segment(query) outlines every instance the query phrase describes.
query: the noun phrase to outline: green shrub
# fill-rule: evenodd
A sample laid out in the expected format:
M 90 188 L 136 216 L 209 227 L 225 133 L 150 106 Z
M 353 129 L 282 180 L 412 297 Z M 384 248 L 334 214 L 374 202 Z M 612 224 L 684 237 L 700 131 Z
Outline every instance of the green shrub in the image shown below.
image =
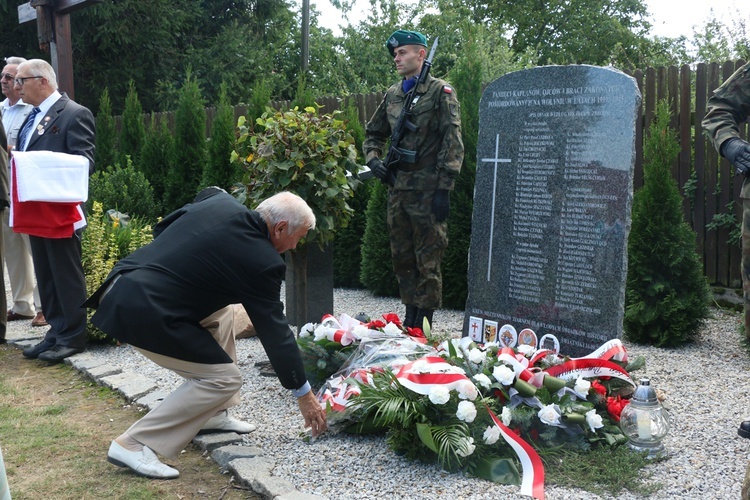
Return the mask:
M 628 243 L 628 271 L 626 291 L 624 326 L 627 338 L 635 342 L 667 347 L 679 346 L 694 339 L 708 312 L 709 289 L 703 275 L 701 262 L 695 250 L 695 234 L 683 218 L 681 196 L 671 173 L 671 165 L 680 149 L 675 132 L 669 128 L 670 116 L 668 104 L 663 100 L 657 105 L 656 120 L 650 127 L 644 153 L 644 185 L 634 196 L 631 230 Z
M 96 169 L 105 169 L 107 166 L 114 165 L 118 154 L 117 149 L 117 134 L 115 122 L 112 116 L 112 110 L 108 90 L 105 88 L 101 95 L 99 105 L 99 110 L 96 120 L 96 136 L 95 165 Z
M 145 129 L 143 121 L 143 111 L 135 87 L 134 81 L 130 79 L 129 88 L 125 101 L 125 106 L 122 118 L 122 124 L 119 141 L 120 158 L 119 161 L 120 165 L 126 164 L 125 156 L 130 156 L 135 165 L 140 165 L 140 155 L 144 140 L 145 134 Z
M 233 109 L 227 101 L 226 86 L 222 84 L 220 92 L 220 99 L 216 109 L 216 115 L 213 121 L 211 131 L 211 138 L 208 144 L 208 156 L 203 173 L 202 187 L 217 186 L 228 190 L 234 184 L 242 178 L 242 172 L 235 162 L 231 162 L 231 155 L 234 149 L 235 137 L 234 114 Z
M 179 92 L 179 100 L 175 118 L 175 161 L 168 174 L 165 190 L 166 205 L 165 210 L 170 212 L 192 201 L 198 190 L 202 178 L 203 170 L 206 159 L 206 145 L 205 130 L 206 114 L 203 100 L 198 82 L 188 71 L 184 84 Z
M 378 180 L 371 180 L 372 186 L 366 212 L 366 226 L 362 246 L 362 262 L 360 279 L 364 286 L 374 294 L 380 296 L 399 296 L 398 285 L 395 275 L 393 271 L 386 214 L 387 208 L 387 187 Z
M 107 210 L 114 209 L 128 214 L 132 217 L 139 217 L 149 221 L 155 221 L 160 214 L 158 207 L 154 199 L 153 191 L 148 181 L 143 173 L 136 170 L 128 157 L 127 165 L 124 169 L 117 165 L 95 173 L 90 177 L 89 188 L 89 194 L 90 200 L 101 202 Z
M 164 200 L 166 179 L 175 161 L 174 140 L 172 135 L 168 128 L 166 119 L 156 121 L 156 116 L 152 112 L 150 124 L 141 152 L 141 162 L 139 170 L 143 173 L 152 187 L 155 200 Z M 157 205 L 163 205 L 157 201 Z
M 152 240 L 152 227 L 136 217 L 131 218 L 127 225 L 121 224 L 119 220 L 104 214 L 102 202 L 94 201 L 87 219 L 88 225 L 82 236 L 82 263 L 86 281 L 87 295 L 90 295 L 99 288 L 115 264 L 121 259 Z M 88 329 L 89 338 L 93 340 L 105 340 L 109 338 L 105 333 L 89 324 Z M 94 310 L 89 310 L 89 319 L 93 314 Z
M 347 227 L 340 228 L 335 232 L 333 250 L 333 278 L 334 286 L 341 287 L 362 288 L 360 277 L 362 261 L 362 241 L 366 226 L 366 209 L 370 194 L 372 183 L 363 183 L 357 187 L 349 204 L 354 212 Z M 356 151 L 361 152 L 365 133 L 364 128 L 359 120 L 357 108 L 353 104 L 353 100 L 344 109 L 342 115 L 346 124 L 346 128 L 354 139 Z M 359 154 L 357 161 L 361 165 L 364 161 Z
M 482 92 L 482 60 L 478 55 L 478 49 L 476 43 L 470 42 L 466 47 L 463 57 L 459 58 L 450 76 L 461 104 L 462 138 L 464 146 L 464 158 L 461 171 L 456 181 L 454 190 L 451 194 L 451 211 L 448 221 L 448 230 L 449 244 L 445 252 L 441 266 L 443 283 L 442 304 L 445 308 L 464 309 L 468 293 L 467 273 L 468 269 L 468 257 L 471 235 L 471 222 L 473 211 L 473 198 L 476 170 L 476 152 L 479 124 L 479 103 Z

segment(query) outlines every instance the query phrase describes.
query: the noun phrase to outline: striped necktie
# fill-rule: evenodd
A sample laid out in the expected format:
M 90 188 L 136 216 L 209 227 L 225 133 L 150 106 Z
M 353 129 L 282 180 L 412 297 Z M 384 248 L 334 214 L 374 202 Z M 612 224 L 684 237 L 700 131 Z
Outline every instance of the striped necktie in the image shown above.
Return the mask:
M 33 127 L 36 115 L 41 111 L 39 107 L 34 107 L 30 113 L 26 122 L 24 126 L 19 134 L 17 146 L 20 150 L 25 150 L 26 139 L 30 132 Z

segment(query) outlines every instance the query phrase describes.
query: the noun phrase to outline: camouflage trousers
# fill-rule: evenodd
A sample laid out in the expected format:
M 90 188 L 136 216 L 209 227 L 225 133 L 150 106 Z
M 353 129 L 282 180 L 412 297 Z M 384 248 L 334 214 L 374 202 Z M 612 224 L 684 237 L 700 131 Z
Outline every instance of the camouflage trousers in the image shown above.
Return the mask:
M 750 337 L 750 199 L 742 198 L 742 204 L 743 212 L 741 238 L 742 244 L 741 271 L 743 287 L 744 307 L 745 318 L 744 323 L 746 336 Z
M 436 309 L 440 307 L 442 296 L 442 280 L 440 267 L 443 255 L 448 243 L 447 222 L 437 223 L 432 212 L 432 202 L 434 191 L 412 191 L 389 189 L 387 219 L 394 272 L 398 281 L 402 303 L 425 309 Z

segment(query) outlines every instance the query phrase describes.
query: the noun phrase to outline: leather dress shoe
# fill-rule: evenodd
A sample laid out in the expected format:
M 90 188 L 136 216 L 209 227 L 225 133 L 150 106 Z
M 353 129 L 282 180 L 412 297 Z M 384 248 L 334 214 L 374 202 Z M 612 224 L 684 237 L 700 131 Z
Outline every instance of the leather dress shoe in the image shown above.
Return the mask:
M 7 321 L 29 320 L 34 318 L 34 316 L 30 316 L 18 314 L 11 310 L 8 310 L 7 315 Z
M 43 339 L 42 341 L 33 346 L 27 348 L 22 351 L 23 356 L 29 359 L 35 359 L 42 353 L 46 351 L 54 346 L 54 344 Z
M 161 462 L 153 451 L 149 448 L 144 446 L 141 451 L 135 452 L 129 451 L 124 448 L 113 440 L 109 449 L 107 461 L 119 467 L 126 467 L 131 469 L 135 473 L 142 476 L 155 479 L 173 479 L 179 477 L 179 471 Z
M 4 337 L 0 337 L 0 344 L 5 344 L 7 341 L 5 337 L 3 336 Z
M 750 421 L 743 421 L 740 425 L 738 429 L 738 435 L 744 438 L 746 438 L 750 439 Z
M 41 311 L 36 313 L 35 317 L 32 319 L 31 324 L 32 327 L 39 327 L 48 326 L 48 323 L 45 318 L 43 312 L 42 313 Z
M 234 432 L 242 434 L 248 433 L 256 430 L 256 426 L 252 424 L 228 417 L 228 413 L 225 409 L 224 411 L 212 417 L 205 423 L 201 429 L 201 432 Z
M 75 354 L 83 352 L 84 349 L 80 348 L 75 348 L 59 345 L 55 345 L 37 356 L 38 360 L 50 362 L 59 362 L 66 358 Z

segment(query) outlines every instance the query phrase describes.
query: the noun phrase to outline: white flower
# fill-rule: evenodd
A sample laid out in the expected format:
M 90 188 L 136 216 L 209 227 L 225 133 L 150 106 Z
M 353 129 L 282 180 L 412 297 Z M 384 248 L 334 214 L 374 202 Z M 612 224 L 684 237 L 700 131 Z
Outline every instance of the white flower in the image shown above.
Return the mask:
M 468 336 L 464 337 L 461 337 L 458 341 L 458 345 L 460 349 L 464 350 L 468 350 L 473 343 L 473 340 Z
M 482 364 L 486 358 L 485 352 L 477 348 L 472 348 L 468 354 L 468 359 L 473 363 L 478 364 Z
M 430 389 L 429 396 L 430 401 L 435 404 L 441 405 L 446 403 L 450 398 L 450 391 L 445 387 L 440 385 L 436 385 Z
M 536 349 L 534 346 L 523 344 L 521 344 L 517 346 L 517 348 L 518 352 L 522 354 L 527 357 L 528 357 L 536 351 Z
M 302 338 L 311 336 L 311 335 L 315 328 L 315 325 L 312 323 L 307 323 L 300 329 L 299 336 Z
M 504 385 L 510 385 L 514 382 L 515 374 L 513 370 L 504 365 L 496 366 L 493 371 L 493 377 L 499 382 Z
M 323 369 L 325 369 L 327 365 L 325 361 L 326 360 L 321 359 L 317 361 L 317 367 L 322 370 Z
M 473 422 L 476 417 L 477 413 L 476 407 L 472 402 L 468 401 L 461 401 L 458 405 L 456 416 L 461 420 L 465 422 L 469 423 Z
M 574 388 L 574 390 L 580 397 L 584 399 L 587 397 L 589 390 L 591 386 L 591 382 L 579 376 L 576 381 Z
M 314 333 L 314 341 L 318 341 L 327 338 L 328 327 L 327 327 L 323 325 L 320 325 L 315 328 Z
M 557 407 L 557 405 L 551 404 L 545 406 L 539 410 L 538 415 L 541 421 L 545 424 L 555 426 L 559 426 L 561 416 Z
M 464 358 L 463 350 L 461 348 L 460 343 L 458 339 L 451 339 L 450 341 L 452 344 L 456 353 L 457 358 Z M 468 337 L 462 337 L 465 338 L 470 338 Z
M 466 457 L 470 455 L 475 451 L 476 447 L 474 444 L 474 440 L 471 436 L 467 438 L 463 438 L 461 443 L 456 450 L 456 454 L 462 457 Z
M 483 373 L 479 373 L 473 376 L 473 377 L 476 382 L 482 387 L 486 389 L 489 389 L 491 385 L 491 380 Z
M 502 411 L 501 414 L 501 419 L 503 424 L 507 426 L 509 426 L 512 420 L 512 416 L 510 408 L 508 406 L 504 406 Z
M 483 440 L 487 445 L 491 445 L 497 442 L 500 436 L 500 427 L 496 426 L 488 426 L 483 435 Z
M 463 384 L 459 385 L 458 390 L 459 398 L 462 399 L 474 400 L 478 397 L 478 392 L 474 384 L 467 380 Z
M 391 322 L 389 322 L 383 329 L 384 333 L 391 335 L 393 335 L 403 333 L 401 329 L 395 324 Z
M 360 339 L 369 337 L 370 333 L 370 331 L 364 324 L 360 324 L 353 327 L 352 332 L 356 337 Z
M 592 409 L 586 413 L 586 421 L 590 428 L 592 432 L 595 432 L 595 429 L 603 427 L 602 417 L 598 414 Z

